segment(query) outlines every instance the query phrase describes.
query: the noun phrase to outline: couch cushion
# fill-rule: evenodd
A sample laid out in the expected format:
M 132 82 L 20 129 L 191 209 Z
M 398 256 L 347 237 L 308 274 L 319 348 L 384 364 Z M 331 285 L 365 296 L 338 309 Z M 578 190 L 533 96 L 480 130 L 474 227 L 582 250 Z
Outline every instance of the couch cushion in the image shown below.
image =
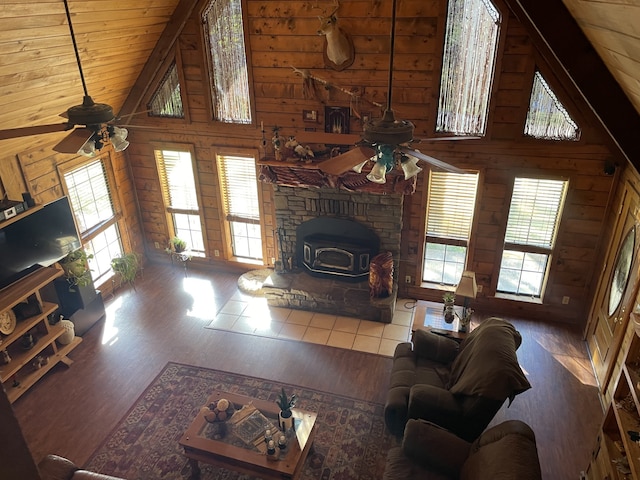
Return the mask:
M 518 331 L 510 323 L 498 318 L 491 318 L 486 320 L 465 339 L 459 353 L 451 366 L 450 378 L 448 386 L 450 391 L 455 394 L 472 395 L 479 395 L 501 401 L 508 398 L 512 401 L 515 396 L 532 387 L 520 368 L 516 354 L 516 350 L 522 340 Z
M 471 447 L 471 454 L 463 466 L 459 480 L 491 480 L 500 479 L 541 480 L 541 473 L 535 440 L 530 429 L 526 424 L 522 429 L 517 427 L 517 421 L 510 421 L 509 424 L 516 425 L 516 428 L 512 428 L 507 423 L 505 431 L 501 431 L 485 432 Z M 485 438 L 487 432 L 490 434 Z
M 402 447 L 395 447 L 388 451 L 383 480 L 451 480 L 451 478 L 445 475 L 424 467 L 413 461 L 404 454 Z
M 413 332 L 413 349 L 416 355 L 438 362 L 445 364 L 450 364 L 454 359 L 458 353 L 459 349 L 459 345 L 456 341 L 426 330 L 419 329 Z

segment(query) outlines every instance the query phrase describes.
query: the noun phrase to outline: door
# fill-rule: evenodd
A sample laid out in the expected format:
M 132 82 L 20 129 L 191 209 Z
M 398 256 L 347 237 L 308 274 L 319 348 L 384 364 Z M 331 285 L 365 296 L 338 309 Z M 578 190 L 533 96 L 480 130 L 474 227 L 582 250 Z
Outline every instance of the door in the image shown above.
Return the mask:
M 587 337 L 596 376 L 602 392 L 606 391 L 616 357 L 636 295 L 639 277 L 637 252 L 640 245 L 640 227 L 637 216 L 640 202 L 636 191 L 627 185 L 622 202 L 611 245 L 601 279 Z

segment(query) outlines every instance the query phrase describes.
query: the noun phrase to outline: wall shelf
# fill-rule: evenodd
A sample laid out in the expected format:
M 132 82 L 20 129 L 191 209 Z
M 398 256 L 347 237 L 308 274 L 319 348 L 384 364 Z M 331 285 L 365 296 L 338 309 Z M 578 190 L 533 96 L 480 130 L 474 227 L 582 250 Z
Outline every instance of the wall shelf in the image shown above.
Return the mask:
M 0 301 L 0 312 L 6 311 L 25 301 L 32 303 L 37 302 L 40 311 L 36 314 L 18 321 L 12 333 L 6 336 L 1 336 L 0 350 L 7 352 L 11 360 L 7 363 L 0 366 L 0 380 L 3 384 L 10 402 L 14 402 L 59 362 L 69 366 L 74 362 L 66 355 L 82 341 L 81 337 L 74 337 L 70 343 L 63 345 L 58 345 L 57 339 L 66 332 L 61 325 L 49 325 L 49 318 L 58 308 L 58 304 L 43 301 L 40 290 L 48 285 L 63 274 L 62 270 L 52 267 L 42 267 L 17 282 L 2 290 Z M 25 349 L 20 341 L 26 333 L 32 333 L 35 342 L 32 347 Z M 45 360 L 39 367 L 33 364 L 34 360 L 39 357 Z

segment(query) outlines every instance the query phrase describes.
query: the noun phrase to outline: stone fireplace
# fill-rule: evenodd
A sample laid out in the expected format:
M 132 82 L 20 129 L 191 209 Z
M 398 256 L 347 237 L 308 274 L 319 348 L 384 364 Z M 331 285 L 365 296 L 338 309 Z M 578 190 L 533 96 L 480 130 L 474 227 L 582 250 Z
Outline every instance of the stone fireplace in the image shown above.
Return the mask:
M 274 191 L 279 259 L 282 263 L 282 269 L 273 274 L 264 286 L 269 305 L 363 318 L 387 323 L 391 322 L 397 294 L 397 281 L 394 281 L 394 293 L 386 298 L 370 298 L 369 292 L 368 273 L 369 262 L 379 252 L 392 252 L 396 272 L 399 258 L 403 202 L 403 195 L 399 193 L 384 195 L 369 193 L 341 191 L 334 188 L 309 188 L 274 185 Z

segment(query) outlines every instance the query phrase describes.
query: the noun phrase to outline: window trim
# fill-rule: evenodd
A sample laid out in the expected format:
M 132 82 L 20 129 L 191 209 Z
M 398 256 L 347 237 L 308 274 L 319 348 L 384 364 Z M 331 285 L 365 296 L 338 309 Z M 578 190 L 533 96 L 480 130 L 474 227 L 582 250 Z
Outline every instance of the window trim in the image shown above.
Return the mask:
M 245 55 L 247 59 L 247 74 L 250 106 L 251 122 L 246 124 L 222 122 L 215 118 L 215 110 L 214 101 L 212 97 L 211 90 L 213 84 L 212 73 L 211 57 L 209 53 L 209 40 L 204 19 L 205 12 L 209 9 L 209 5 L 216 0 L 211 0 L 203 2 L 202 6 L 198 12 L 198 16 L 201 20 L 200 24 L 201 44 L 204 64 L 205 66 L 203 78 L 204 91 L 207 92 L 204 96 L 208 106 L 209 121 L 216 124 L 216 128 L 220 129 L 221 134 L 226 130 L 238 131 L 236 129 L 245 129 L 254 131 L 254 127 L 257 123 L 256 101 L 254 89 L 254 82 L 251 62 L 252 54 L 248 29 L 249 20 L 248 15 L 248 7 L 247 0 L 240 0 L 242 12 Z
M 489 89 L 489 95 L 487 101 L 487 111 L 485 121 L 484 132 L 481 138 L 490 138 L 493 124 L 493 119 L 498 92 L 494 86 L 499 84 L 500 80 L 502 58 L 505 47 L 506 39 L 509 26 L 509 10 L 502 0 L 490 0 L 492 4 L 498 12 L 500 17 L 495 48 L 493 69 Z M 433 115 L 429 115 L 428 124 L 433 137 L 449 137 L 454 136 L 458 138 L 464 138 L 470 135 L 460 135 L 449 132 L 437 130 L 437 120 L 439 112 L 439 103 L 442 83 L 440 74 L 434 81 L 437 94 L 435 98 Z M 436 57 L 440 60 L 438 66 L 441 72 L 444 64 L 444 55 L 446 44 L 446 37 L 449 3 L 444 1 L 440 6 L 438 25 L 439 31 L 444 32 L 440 37 L 439 55 Z M 471 135 L 470 138 L 476 138 L 478 135 Z
M 172 63 L 175 61 L 178 76 L 181 87 L 180 92 L 184 116 L 183 118 L 158 116 L 151 116 L 145 110 L 146 115 L 142 115 L 135 117 L 143 122 L 150 121 L 155 125 L 162 124 L 175 126 L 178 122 L 190 124 L 191 120 L 189 105 L 186 88 L 186 82 L 182 65 L 182 57 L 180 48 L 174 47 L 171 54 L 167 55 L 161 66 L 158 70 L 154 79 L 147 90 L 141 103 L 147 110 L 150 102 L 157 89 L 158 89 Z
M 265 218 L 263 207 L 264 203 L 263 198 L 263 193 L 259 179 L 259 167 L 257 163 L 260 157 L 259 150 L 250 148 L 227 148 L 217 148 L 213 153 L 213 157 L 214 167 L 218 176 L 218 191 L 221 201 L 221 208 L 219 217 L 220 225 L 224 240 L 223 249 L 223 256 L 225 260 L 233 262 L 251 264 L 261 263 L 259 261 L 253 262 L 248 258 L 244 257 L 238 257 L 233 254 L 233 245 L 231 235 L 230 222 L 233 217 L 227 219 L 223 197 L 223 183 L 220 178 L 221 168 L 218 164 L 218 157 L 227 155 L 231 156 L 252 157 L 254 160 L 254 164 L 256 172 L 256 186 L 258 197 L 259 219 L 256 221 L 247 221 L 247 219 L 242 219 L 244 223 L 258 224 L 260 227 L 262 243 L 262 264 L 267 264 L 267 242 Z
M 173 218 L 173 213 L 193 215 L 198 214 L 200 222 L 203 240 L 204 250 L 204 257 L 209 257 L 209 247 L 206 228 L 206 224 L 204 216 L 204 208 L 202 204 L 202 200 L 201 187 L 198 172 L 198 163 L 195 152 L 195 146 L 189 143 L 167 142 L 151 142 L 152 154 L 155 166 L 165 220 L 165 231 L 168 241 L 175 236 L 175 228 Z M 158 163 L 155 151 L 162 150 L 182 152 L 189 152 L 191 158 L 196 194 L 199 210 L 171 208 L 167 205 L 166 193 L 164 190 L 162 178 L 163 174 Z
M 558 216 L 551 248 L 522 244 L 516 244 L 504 241 L 507 229 L 507 221 L 504 222 L 504 227 L 502 233 L 503 240 L 502 248 L 498 248 L 499 257 L 496 262 L 497 270 L 492 286 L 496 298 L 506 299 L 531 303 L 530 302 L 543 304 L 546 293 L 546 288 L 553 265 L 553 261 L 556 250 L 557 241 L 561 233 L 561 226 L 564 210 L 571 187 L 571 177 L 567 174 L 559 171 L 557 175 L 549 174 L 542 174 L 538 172 L 522 171 L 513 177 L 510 185 L 510 189 L 504 196 L 510 200 L 505 213 L 507 220 L 509 215 L 511 207 L 516 178 L 524 178 L 528 179 L 561 181 L 566 183 L 565 190 L 558 207 Z M 500 271 L 505 250 L 517 251 L 525 253 L 542 254 L 547 255 L 547 266 L 542 279 L 541 283 L 539 296 L 498 291 L 498 285 L 500 277 Z
M 85 235 L 79 230 L 75 216 L 73 215 L 74 221 L 81 237 L 81 243 L 83 248 L 86 243 L 91 241 L 108 229 L 111 225 L 116 225 L 119 233 L 122 252 L 131 251 L 132 247 L 132 242 L 127 232 L 126 223 L 122 211 L 120 199 L 116 185 L 115 174 L 113 168 L 114 159 L 111 150 L 105 150 L 102 154 L 92 157 L 79 156 L 67 162 L 57 165 L 57 169 L 61 185 L 64 195 L 69 196 L 69 190 L 65 179 L 65 175 L 73 171 L 84 167 L 96 161 L 101 161 L 105 175 L 111 198 L 114 214 L 112 219 L 103 221 L 87 230 Z M 103 289 L 106 285 L 110 283 L 112 276 L 107 276 L 102 283 L 94 285 L 98 289 Z
M 474 247 L 474 235 L 477 224 L 479 220 L 478 211 L 478 205 L 480 205 L 482 192 L 481 188 L 483 180 L 483 173 L 481 170 L 473 169 L 466 170 L 463 174 L 476 175 L 476 184 L 475 199 L 473 207 L 473 213 L 469 225 L 469 235 L 466 240 L 431 236 L 427 234 L 430 184 L 431 173 L 445 173 L 429 169 L 426 177 L 425 187 L 423 190 L 423 196 L 424 213 L 421 217 L 423 233 L 422 240 L 419 244 L 419 261 L 416 268 L 416 278 L 419 278 L 423 287 L 442 289 L 450 289 L 450 286 L 443 284 L 424 280 L 424 272 L 425 266 L 424 259 L 426 251 L 427 243 L 433 243 L 445 245 L 466 247 L 466 253 L 465 263 L 463 270 L 467 269 L 473 255 Z

